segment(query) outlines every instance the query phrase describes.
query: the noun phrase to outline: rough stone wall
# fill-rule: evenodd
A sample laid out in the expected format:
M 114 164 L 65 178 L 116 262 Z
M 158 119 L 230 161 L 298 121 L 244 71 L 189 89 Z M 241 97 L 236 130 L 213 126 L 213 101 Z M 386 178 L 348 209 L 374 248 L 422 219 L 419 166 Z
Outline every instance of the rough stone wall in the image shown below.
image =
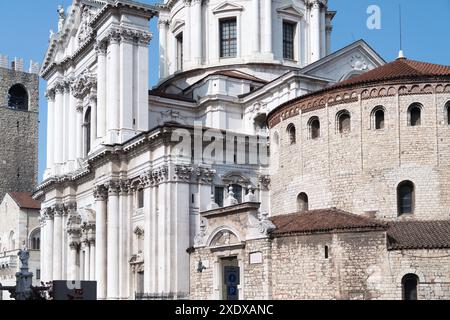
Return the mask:
M 6 192 L 32 192 L 36 186 L 37 180 L 38 154 L 38 77 L 37 75 L 0 68 L 0 171 L 2 178 L 0 181 L 0 200 L 3 198 Z M 19 83 L 24 85 L 28 91 L 29 105 L 28 111 L 15 110 L 7 108 L 8 102 L 8 91 L 13 85 Z
M 358 214 L 366 212 L 376 212 L 378 218 L 390 220 L 397 219 L 397 185 L 404 180 L 411 180 L 415 186 L 415 219 L 446 219 L 450 217 L 450 158 L 450 133 L 445 106 L 450 99 L 450 93 L 438 93 L 436 94 L 417 94 L 399 95 L 365 99 L 340 104 L 307 112 L 283 121 L 270 130 L 272 139 L 276 131 L 280 137 L 279 146 L 272 142 L 271 165 L 271 214 L 275 215 L 295 212 L 297 208 L 296 200 L 299 193 L 304 192 L 308 195 L 310 209 L 336 207 Z M 423 105 L 421 126 L 415 127 L 408 126 L 408 108 L 414 101 Z M 336 114 L 345 109 L 351 113 L 351 132 L 343 135 L 338 131 Z M 374 130 L 373 109 L 382 105 L 385 109 L 385 128 L 381 130 Z M 313 116 L 320 118 L 321 128 L 321 135 L 319 139 L 311 140 L 308 123 Z M 292 123 L 296 128 L 296 144 L 290 145 L 287 126 Z
M 321 300 L 343 299 L 348 300 L 402 300 L 402 278 L 409 273 L 415 274 L 419 277 L 418 292 L 418 300 L 429 300 L 450 299 L 450 249 L 388 251 L 386 245 L 386 233 L 381 231 L 367 232 L 303 235 L 276 238 L 271 241 L 267 240 L 247 241 L 245 247 L 238 255 L 245 262 L 242 269 L 243 291 L 242 299 Z M 219 276 L 215 262 L 220 254 L 212 252 L 208 247 L 197 250 L 191 254 L 191 287 L 190 299 L 216 299 L 220 297 L 214 295 L 214 278 Z M 248 259 L 250 252 L 263 252 L 263 264 L 250 265 Z M 207 268 L 200 273 L 196 270 L 199 260 L 207 264 Z M 325 246 L 329 247 L 329 257 L 325 259 Z

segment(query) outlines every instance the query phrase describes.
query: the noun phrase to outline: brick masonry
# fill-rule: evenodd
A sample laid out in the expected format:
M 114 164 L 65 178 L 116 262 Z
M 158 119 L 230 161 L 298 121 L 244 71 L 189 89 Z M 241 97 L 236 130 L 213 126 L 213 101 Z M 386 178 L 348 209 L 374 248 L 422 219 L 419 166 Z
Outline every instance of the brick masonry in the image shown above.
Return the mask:
M 3 68 L 0 68 L 0 170 L 1 177 L 0 184 L 0 200 L 3 198 L 6 192 L 33 192 L 37 182 L 38 154 L 38 120 L 39 105 L 38 101 L 39 97 L 39 80 L 37 75 Z M 21 84 L 28 90 L 29 106 L 27 111 L 16 110 L 8 108 L 8 91 L 14 84 Z

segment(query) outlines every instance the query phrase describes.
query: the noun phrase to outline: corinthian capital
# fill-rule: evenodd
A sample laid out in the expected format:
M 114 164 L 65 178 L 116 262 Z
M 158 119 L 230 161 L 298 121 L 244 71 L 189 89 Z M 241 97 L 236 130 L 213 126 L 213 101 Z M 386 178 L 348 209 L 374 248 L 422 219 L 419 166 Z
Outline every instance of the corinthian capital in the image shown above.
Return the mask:
M 107 49 L 107 41 L 103 39 L 104 40 L 101 40 L 97 41 L 94 47 L 95 50 L 98 55 L 106 55 Z
M 55 99 L 55 89 L 51 88 L 53 89 L 48 89 L 45 94 L 46 97 L 48 101 L 54 101 Z
M 105 201 L 108 197 L 108 195 L 107 191 L 108 191 L 106 187 L 102 185 L 98 185 L 100 186 L 95 186 L 93 191 L 94 195 L 94 198 L 98 201 Z

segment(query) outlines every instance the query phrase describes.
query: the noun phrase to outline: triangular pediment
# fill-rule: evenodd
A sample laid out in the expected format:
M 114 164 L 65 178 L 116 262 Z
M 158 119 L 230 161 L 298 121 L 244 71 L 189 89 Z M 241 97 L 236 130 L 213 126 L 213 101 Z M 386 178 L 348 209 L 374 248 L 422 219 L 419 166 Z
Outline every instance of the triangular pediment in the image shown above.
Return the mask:
M 278 14 L 282 14 L 284 15 L 296 17 L 300 18 L 304 16 L 304 13 L 300 10 L 302 9 L 295 7 L 297 6 L 290 5 L 288 5 L 277 9 Z
M 361 74 L 381 66 L 385 64 L 385 62 L 367 43 L 362 40 L 359 40 L 344 48 L 335 52 L 316 62 L 306 67 L 301 72 L 306 75 L 329 79 L 334 82 L 342 81 L 354 75 Z
M 233 11 L 242 11 L 243 9 L 243 7 L 237 4 L 230 2 L 224 2 L 216 7 L 213 11 L 214 14 Z
M 185 22 L 181 20 L 174 20 L 176 21 L 172 23 L 171 30 L 172 33 L 177 33 L 178 31 L 179 30 L 185 26 Z
M 105 6 L 106 2 L 98 0 L 74 0 L 71 6 L 62 9 L 58 7 L 58 12 L 56 18 L 58 21 L 58 30 L 50 30 L 49 41 L 49 47 L 48 47 L 42 68 L 43 71 L 50 65 L 55 62 L 64 59 L 64 53 L 70 43 L 75 43 L 75 48 L 81 47 L 89 37 L 91 30 L 89 23 L 92 18 Z

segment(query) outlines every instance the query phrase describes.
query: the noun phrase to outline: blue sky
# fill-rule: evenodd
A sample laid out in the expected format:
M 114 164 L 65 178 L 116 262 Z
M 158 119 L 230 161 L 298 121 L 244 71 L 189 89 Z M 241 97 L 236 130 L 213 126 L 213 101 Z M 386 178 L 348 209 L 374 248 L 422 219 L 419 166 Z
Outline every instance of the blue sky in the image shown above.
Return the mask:
M 450 0 L 429 0 L 425 7 L 423 1 L 415 0 L 329 0 L 330 9 L 338 11 L 334 21 L 332 43 L 333 52 L 359 39 L 365 39 L 387 62 L 397 58 L 399 47 L 399 4 L 402 4 L 403 20 L 403 45 L 406 56 L 411 59 L 450 65 L 450 49 L 448 15 L 450 11 Z M 0 0 L 0 53 L 8 55 L 10 59 L 16 56 L 28 60 L 42 61 L 47 47 L 50 29 L 57 30 L 57 5 L 62 4 L 66 7 L 71 4 L 72 0 L 16 0 L 12 1 Z M 41 79 L 40 84 L 40 112 L 39 179 L 41 180 L 45 165 L 47 104 L 44 95 L 46 82 Z M 156 27 L 156 21 L 153 19 L 150 26 L 155 38 L 150 45 L 150 85 L 153 86 L 157 80 L 158 37 Z M 366 22 L 369 16 L 366 11 L 370 5 L 378 5 L 381 10 L 381 29 L 370 30 L 367 26 Z M 140 0 L 147 3 L 155 3 L 155 1 Z

